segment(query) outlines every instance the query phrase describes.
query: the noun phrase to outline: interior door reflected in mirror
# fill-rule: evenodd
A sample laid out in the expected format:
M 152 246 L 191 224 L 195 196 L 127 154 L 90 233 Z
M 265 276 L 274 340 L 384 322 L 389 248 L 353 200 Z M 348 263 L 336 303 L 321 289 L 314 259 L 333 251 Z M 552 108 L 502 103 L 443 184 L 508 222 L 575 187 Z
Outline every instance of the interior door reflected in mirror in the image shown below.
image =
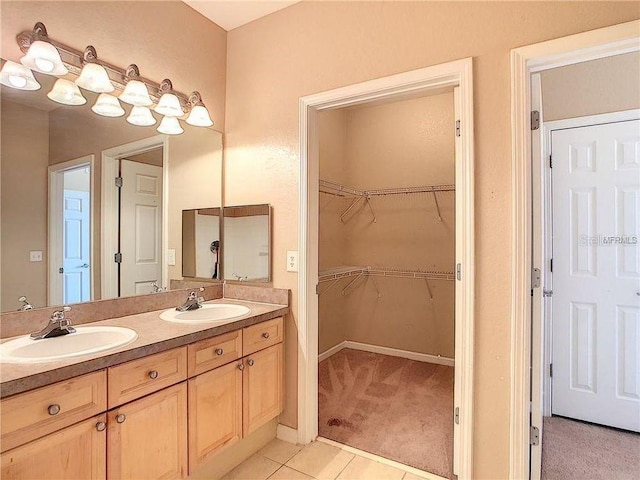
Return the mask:
M 221 279 L 220 258 L 220 230 L 221 208 L 203 208 L 203 209 L 182 210 L 182 277 L 203 278 L 217 280 Z
M 271 207 L 267 204 L 255 205 L 223 207 L 223 271 L 225 280 L 260 282 L 269 282 L 271 278 Z

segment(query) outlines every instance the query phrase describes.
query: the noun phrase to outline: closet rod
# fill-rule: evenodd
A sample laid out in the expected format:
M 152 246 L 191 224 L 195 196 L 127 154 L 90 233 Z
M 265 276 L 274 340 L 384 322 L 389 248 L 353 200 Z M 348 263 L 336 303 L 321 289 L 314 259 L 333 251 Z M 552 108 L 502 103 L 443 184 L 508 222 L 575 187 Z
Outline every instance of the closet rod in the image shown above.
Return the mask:
M 395 269 L 397 268 L 346 266 L 320 272 L 319 278 L 319 282 L 323 282 L 330 281 L 357 275 L 378 276 L 396 278 L 420 278 L 434 280 L 443 280 L 452 281 L 456 278 L 453 272 L 413 270 Z
M 355 188 L 324 180 L 319 180 L 320 192 L 344 197 L 348 196 L 365 197 L 410 194 L 444 192 L 451 191 L 455 191 L 455 185 L 451 184 L 433 185 L 381 189 L 361 190 Z

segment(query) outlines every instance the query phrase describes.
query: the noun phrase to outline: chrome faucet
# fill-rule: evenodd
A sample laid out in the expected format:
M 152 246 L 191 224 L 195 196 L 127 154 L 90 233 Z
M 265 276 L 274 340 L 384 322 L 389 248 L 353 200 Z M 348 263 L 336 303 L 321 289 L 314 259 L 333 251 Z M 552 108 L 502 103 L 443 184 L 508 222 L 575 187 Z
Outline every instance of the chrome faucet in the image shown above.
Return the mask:
M 31 310 L 33 309 L 33 305 L 29 302 L 26 296 L 22 296 L 18 298 L 18 302 L 22 302 L 22 304 L 18 310 L 19 311 L 26 311 Z
M 196 291 L 191 291 L 189 294 L 187 299 L 184 304 L 180 305 L 175 309 L 182 312 L 192 310 L 196 310 L 202 307 L 202 302 L 204 302 L 204 298 L 196 293 Z M 200 287 L 199 290 L 200 292 L 204 291 L 204 287 Z
M 165 288 L 158 285 L 157 281 L 154 281 L 151 285 L 152 289 L 152 293 L 157 293 L 164 292 L 165 290 Z
M 65 317 L 65 313 L 70 311 L 72 307 L 65 306 L 60 310 L 54 311 L 49 322 L 41 331 L 37 332 L 31 333 L 30 338 L 34 340 L 49 338 L 75 333 L 76 330 L 72 327 L 69 319 Z

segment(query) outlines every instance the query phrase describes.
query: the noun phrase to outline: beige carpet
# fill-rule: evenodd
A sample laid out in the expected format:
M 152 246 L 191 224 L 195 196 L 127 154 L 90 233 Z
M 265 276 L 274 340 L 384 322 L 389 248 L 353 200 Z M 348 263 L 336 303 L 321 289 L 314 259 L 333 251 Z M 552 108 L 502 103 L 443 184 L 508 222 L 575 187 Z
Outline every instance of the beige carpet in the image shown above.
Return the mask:
M 543 427 L 542 480 L 621 480 L 632 479 L 636 480 L 640 478 L 640 435 L 559 417 L 545 417 Z
M 455 478 L 452 474 L 453 448 L 453 402 L 454 368 L 450 367 L 348 349 L 344 349 L 319 364 L 319 434 L 326 438 L 448 478 Z

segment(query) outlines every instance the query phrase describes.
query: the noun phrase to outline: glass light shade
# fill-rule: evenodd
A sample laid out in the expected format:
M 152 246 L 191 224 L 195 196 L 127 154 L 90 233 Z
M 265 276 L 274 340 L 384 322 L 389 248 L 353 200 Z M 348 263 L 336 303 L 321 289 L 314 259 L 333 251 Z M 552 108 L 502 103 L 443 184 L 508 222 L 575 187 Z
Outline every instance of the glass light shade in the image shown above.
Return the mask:
M 138 80 L 129 80 L 125 87 L 125 89 L 119 97 L 120 100 L 135 106 L 143 106 L 148 107 L 153 103 L 149 95 L 146 85 L 142 82 Z
M 140 106 L 134 106 L 126 120 L 128 123 L 139 126 L 150 126 L 155 125 L 156 121 L 150 110 L 146 107 Z
M 57 79 L 53 88 L 47 95 L 47 97 L 55 102 L 67 105 L 82 105 L 87 102 L 86 98 L 81 93 L 78 87 L 75 83 L 65 79 Z
M 168 117 L 164 116 L 157 130 L 158 132 L 169 135 L 178 135 L 183 133 L 184 131 L 180 124 L 179 120 L 174 117 Z
M 59 76 L 68 74 L 68 70 L 63 64 L 58 50 L 50 43 L 42 41 L 36 41 L 31 44 L 25 56 L 20 59 L 21 63 L 27 67 L 38 72 L 46 74 Z
M 214 123 L 211 119 L 208 111 L 205 106 L 201 105 L 197 105 L 192 108 L 190 113 L 186 120 L 189 125 L 203 127 L 211 127 Z
M 35 78 L 31 70 L 25 66 L 11 61 L 4 62 L 5 63 L 0 71 L 0 82 L 2 85 L 21 90 L 37 90 L 41 88 L 41 86 Z
M 161 96 L 158 105 L 154 108 L 155 112 L 168 117 L 177 117 L 182 116 L 184 112 L 181 106 L 180 101 L 176 95 L 170 93 L 166 93 Z
M 125 114 L 125 110 L 121 106 L 117 98 L 112 95 L 105 93 L 101 93 L 98 97 L 95 103 L 91 108 L 93 112 L 99 115 L 107 117 L 120 117 Z
M 79 87 L 97 93 L 112 93 L 115 89 L 109 78 L 108 74 L 104 67 L 95 63 L 87 63 L 83 68 L 80 75 L 75 82 Z

